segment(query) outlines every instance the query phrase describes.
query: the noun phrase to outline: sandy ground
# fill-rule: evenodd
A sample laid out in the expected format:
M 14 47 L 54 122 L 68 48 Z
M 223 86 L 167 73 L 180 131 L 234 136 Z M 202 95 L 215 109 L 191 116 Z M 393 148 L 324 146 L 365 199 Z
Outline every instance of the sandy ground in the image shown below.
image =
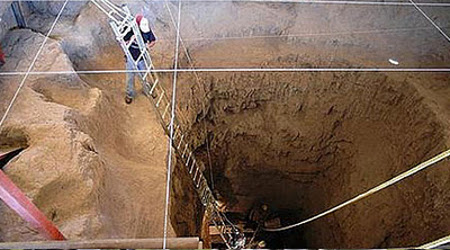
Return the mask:
M 123 100 L 123 82 L 117 82 L 116 84 L 96 82 L 92 84 L 74 76 L 30 78 L 23 89 L 1 133 L 1 147 L 13 146 L 25 138 L 27 147 L 16 160 L 7 165 L 4 170 L 15 182 L 61 229 L 68 238 L 123 238 L 162 237 L 165 184 L 167 140 L 153 112 L 149 102 L 142 96 L 138 97 L 133 105 L 127 106 Z M 42 36 L 28 31 L 11 32 L 6 48 L 11 51 L 18 50 L 25 45 L 30 47 L 24 54 L 18 53 L 9 59 L 3 70 L 17 69 L 23 70 L 31 57 L 25 54 L 32 54 L 38 49 L 32 45 L 42 41 Z M 11 214 L 8 208 L 2 205 L 1 238 L 6 241 L 40 238 L 27 228 L 21 220 Z M 72 65 L 57 42 L 49 41 L 36 65 L 36 70 L 72 70 Z M 2 94 L 1 105 L 3 112 L 20 78 L 2 78 Z

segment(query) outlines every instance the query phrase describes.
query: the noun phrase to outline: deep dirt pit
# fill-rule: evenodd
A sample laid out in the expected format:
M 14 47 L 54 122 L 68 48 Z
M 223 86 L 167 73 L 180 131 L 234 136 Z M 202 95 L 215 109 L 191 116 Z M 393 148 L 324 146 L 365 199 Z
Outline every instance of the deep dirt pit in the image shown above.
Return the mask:
M 267 203 L 273 216 L 280 217 L 283 225 L 299 221 L 346 200 L 390 178 L 446 148 L 448 131 L 438 111 L 432 110 L 413 84 L 417 76 L 403 74 L 391 75 L 380 73 L 220 73 L 201 76 L 200 88 L 191 84 L 179 84 L 179 105 L 184 114 L 192 118 L 187 127 L 198 158 L 207 164 L 205 174 L 230 211 L 244 218 L 255 203 Z M 85 198 L 99 202 L 97 214 L 99 218 L 94 228 L 84 223 L 85 229 L 76 235 L 83 238 L 98 237 L 154 237 L 160 235 L 160 221 L 164 176 L 165 138 L 144 97 L 140 96 L 132 106 L 124 106 L 122 94 L 122 77 L 82 77 L 84 84 L 71 84 L 72 88 L 66 88 L 43 81 L 35 81 L 31 87 L 49 105 L 53 103 L 73 110 L 65 119 L 74 122 L 89 138 L 83 140 L 83 148 L 99 157 L 100 172 L 96 176 L 100 190 L 92 192 L 95 198 Z M 296 230 L 278 234 L 262 233 L 256 238 L 267 241 L 269 247 L 321 247 L 334 248 L 355 247 L 374 248 L 416 245 L 446 233 L 449 223 L 446 215 L 450 197 L 448 189 L 448 162 L 435 167 L 358 203 Z M 185 177 L 184 167 L 178 164 L 175 171 L 172 189 L 171 223 L 178 236 L 198 235 L 201 226 L 202 210 L 191 184 Z M 56 212 L 48 199 L 41 194 L 35 200 L 47 212 L 57 214 L 56 221 L 64 224 L 69 231 L 79 223 L 76 216 L 65 210 Z M 147 164 L 155 164 L 155 158 L 159 159 L 157 172 L 148 173 Z M 433 76 L 436 86 L 443 82 L 445 92 L 447 77 Z M 180 82 L 194 82 L 193 78 L 188 75 L 181 75 Z M 145 205 L 156 199 L 161 203 L 154 209 Z M 210 148 L 212 174 L 208 165 L 207 143 Z M 155 138 L 159 138 L 158 155 L 154 149 Z M 50 195 L 54 188 L 47 188 L 41 192 Z M 151 140 L 143 140 L 149 133 L 155 133 Z M 159 179 L 158 189 L 148 187 L 149 182 L 154 186 Z M 51 203 L 59 203 L 56 197 Z
M 379 73 L 235 73 L 203 76 L 204 82 L 209 90 L 206 112 L 200 107 L 191 131 L 197 139 L 192 142 L 198 145 L 196 154 L 205 164 L 209 163 L 207 148 L 209 142 L 213 184 L 219 195 L 226 201 L 229 211 L 245 216 L 254 204 L 268 204 L 274 216 L 279 216 L 284 226 L 301 220 L 347 200 L 429 158 L 446 148 L 445 128 L 410 82 L 410 77 L 403 75 L 389 76 Z M 259 238 L 267 241 L 270 248 L 333 247 L 341 248 L 348 247 L 380 248 L 419 244 L 439 231 L 443 234 L 448 228 L 446 216 L 450 195 L 445 186 L 448 181 L 446 177 L 439 177 L 448 173 L 448 163 L 424 172 L 358 203 L 303 227 L 283 233 L 262 233 Z M 204 176 L 211 177 L 208 166 Z M 192 108 L 192 96 L 188 101 Z
M 195 78 L 181 73 L 179 88 L 179 107 L 190 120 L 185 126 L 196 149 L 195 153 L 206 165 L 205 175 L 233 215 L 244 217 L 255 203 L 267 203 L 273 215 L 281 218 L 283 225 L 299 221 L 344 201 L 412 167 L 449 147 L 449 74 L 388 73 L 310 73 L 234 73 L 200 74 L 200 88 L 194 86 Z M 26 143 L 29 147 L 5 170 L 52 220 L 72 239 L 83 238 L 161 237 L 167 140 L 148 102 L 142 95 L 129 107 L 123 103 L 123 75 L 102 75 L 59 78 L 30 79 L 3 136 L 17 138 L 14 143 Z M 374 248 L 415 246 L 446 235 L 450 229 L 449 162 L 445 161 L 371 197 L 296 230 L 280 234 L 261 234 L 258 239 L 266 240 L 269 247 Z M 62 43 L 70 63 L 55 42 L 43 58 L 41 70 L 49 70 L 44 63 L 52 61 L 55 47 L 59 56 L 53 66 L 88 70 L 123 68 L 123 56 L 108 30 L 93 26 L 98 43 L 75 45 L 78 40 L 65 39 Z M 202 209 L 183 167 L 178 164 L 174 172 L 172 190 L 171 223 L 178 236 L 199 236 L 202 220 Z M 255 53 L 251 53 L 256 43 L 239 43 L 239 49 L 232 54 L 243 66 L 250 62 L 275 67 L 292 67 L 300 62 L 313 62 L 329 49 L 316 46 L 313 53 L 304 56 L 309 44 L 285 46 L 271 39 Z M 27 240 L 33 233 L 9 213 L 0 220 L 0 240 Z M 209 59 L 235 64 L 228 60 L 220 61 L 236 44 L 210 49 L 201 47 L 192 49 L 194 59 L 207 64 Z M 167 51 L 157 48 L 155 53 L 161 61 L 171 61 Z M 10 94 L 14 86 L 5 84 L 0 91 Z M 348 66 L 335 57 L 332 66 Z M 210 150 L 211 167 L 208 163 L 207 144 Z M 89 18 L 79 18 L 80 22 L 89 23 Z M 95 9 L 81 15 L 93 15 Z
M 346 200 L 382 182 L 441 151 L 448 145 L 446 121 L 437 108 L 433 109 L 415 86 L 417 82 L 432 79 L 434 89 L 448 93 L 447 75 L 427 75 L 364 73 L 230 73 L 200 74 L 200 86 L 191 83 L 196 81 L 191 75 L 181 74 L 178 93 L 180 110 L 191 119 L 185 127 L 191 136 L 197 157 L 206 164 L 205 176 L 232 213 L 244 218 L 255 203 L 268 203 L 272 216 L 280 218 L 283 225 L 299 221 Z M 74 237 L 88 238 L 99 237 L 157 237 L 161 234 L 166 139 L 147 101 L 142 95 L 129 107 L 123 103 L 123 77 L 107 75 L 76 78 L 53 77 L 34 81 L 29 86 L 46 105 L 65 109 L 64 120 L 82 132 L 81 155 L 88 154 L 88 159 L 67 166 L 84 166 L 86 172 L 94 163 L 94 186 L 81 205 L 57 207 L 53 204 L 61 204 L 65 197 L 47 198 L 60 186 L 75 186 L 64 193 L 78 192 L 74 180 L 58 181 L 43 188 L 35 198 L 35 202 L 67 231 L 75 231 Z M 420 244 L 447 232 L 449 223 L 447 214 L 450 195 L 448 189 L 448 163 L 444 163 L 360 202 L 310 224 L 285 233 L 261 233 L 256 239 L 267 241 L 269 247 L 336 247 L 395 247 Z M 172 189 L 171 223 L 178 236 L 199 236 L 203 211 L 183 167 L 178 164 L 175 170 Z M 95 224 L 90 225 L 82 214 L 95 215 Z M 40 129 L 28 131 L 33 137 L 46 133 Z M 40 139 L 56 149 L 55 144 L 40 135 Z M 18 240 L 21 236 L 10 236 L 6 233 L 4 238 Z M 81 212 L 91 206 L 95 200 L 94 211 Z M 210 150 L 211 167 L 208 163 L 207 144 Z M 40 144 L 33 140 L 31 150 Z M 449 103 L 443 102 L 437 105 L 445 107 Z M 64 162 L 64 157 L 60 155 L 56 159 Z M 83 229 L 73 230 L 81 224 Z

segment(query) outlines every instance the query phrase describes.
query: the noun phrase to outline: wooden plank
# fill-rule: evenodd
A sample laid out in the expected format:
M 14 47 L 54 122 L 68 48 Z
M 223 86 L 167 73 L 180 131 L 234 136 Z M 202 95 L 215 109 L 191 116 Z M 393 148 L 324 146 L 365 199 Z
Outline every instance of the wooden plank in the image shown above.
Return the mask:
M 150 239 L 111 239 L 89 240 L 83 240 L 75 241 L 77 240 L 59 241 L 46 241 L 24 242 L 12 242 L 0 243 L 0 249 L 161 249 L 163 245 L 163 238 L 152 238 Z M 167 238 L 167 248 L 172 249 L 198 249 L 200 241 L 198 237 L 188 237 L 184 238 Z

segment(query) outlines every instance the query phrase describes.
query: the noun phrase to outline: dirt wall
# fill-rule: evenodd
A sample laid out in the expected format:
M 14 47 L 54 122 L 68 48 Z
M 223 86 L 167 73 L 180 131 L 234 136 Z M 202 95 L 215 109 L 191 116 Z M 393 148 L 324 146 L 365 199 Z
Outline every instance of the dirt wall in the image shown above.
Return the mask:
M 285 224 L 307 217 L 345 200 L 395 175 L 449 147 L 449 74 L 387 73 L 304 73 L 241 73 L 199 74 L 200 86 L 194 74 L 180 74 L 177 105 L 190 120 L 184 126 L 196 148 L 195 155 L 205 163 L 205 173 L 220 199 L 228 203 L 229 209 L 243 213 L 256 201 L 268 203 L 274 213 L 278 213 Z M 167 140 L 147 100 L 140 94 L 131 107 L 123 103 L 124 75 L 103 74 L 94 76 L 81 75 L 30 77 L 1 133 L 0 148 L 26 144 L 27 149 L 5 168 L 6 172 L 69 238 L 160 237 L 162 233 Z M 358 67 L 389 66 L 387 58 L 400 58 L 401 67 L 443 67 L 449 64 L 448 45 L 412 7 L 379 7 L 241 3 L 190 3 L 183 6 L 182 35 L 196 67 Z M 279 247 L 396 247 L 417 245 L 439 237 L 448 232 L 448 163 L 444 162 L 392 188 L 296 231 L 283 235 Z M 87 70 L 124 69 L 123 55 L 115 42 L 105 17 L 89 3 L 73 15 L 62 19 L 34 70 Z M 171 235 L 198 235 L 203 211 L 182 167 L 177 164 L 173 176 L 171 214 Z M 174 29 L 163 2 L 152 2 L 143 10 L 140 2 L 132 2 L 129 7 L 135 12 L 145 11 L 152 16 L 152 25 L 159 42 L 152 52 L 159 68 L 171 68 L 173 54 Z M 43 38 L 42 34 L 27 30 L 10 31 L 2 43 L 9 60 L 1 71 L 26 70 Z M 0 239 L 7 241 L 40 238 L 5 207 L 1 206 Z M 17 77 L 2 78 L 0 86 L 0 112 L 4 111 L 21 78 Z M 29 21 L 34 31 L 46 33 L 54 16 L 40 15 L 37 10 Z M 58 5 L 39 4 L 36 8 L 53 12 Z M 185 56 L 181 56 L 181 67 L 190 67 Z M 164 76 L 164 83 L 170 93 L 170 77 Z M 443 18 L 439 23 L 445 26 L 449 19 Z M 170 4 L 171 10 L 176 14 L 176 5 Z M 211 166 L 207 157 L 210 148 Z M 251 36 L 244 40 L 239 36 Z

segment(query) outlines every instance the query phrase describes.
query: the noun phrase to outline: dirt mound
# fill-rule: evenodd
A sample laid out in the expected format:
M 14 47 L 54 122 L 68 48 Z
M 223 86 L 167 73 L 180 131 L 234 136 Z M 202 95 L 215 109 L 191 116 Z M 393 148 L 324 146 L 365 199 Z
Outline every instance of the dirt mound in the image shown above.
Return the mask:
M 69 239 L 84 238 L 100 238 L 155 237 L 162 236 L 164 194 L 166 139 L 145 98 L 140 96 L 134 105 L 126 106 L 123 102 L 122 91 L 96 83 L 96 88 L 83 81 L 76 75 L 31 77 L 30 76 L 1 132 L 2 148 L 22 144 L 25 137 L 28 148 L 4 168 L 5 172 L 61 230 Z M 10 55 L 9 59 L 3 70 L 11 70 L 24 71 L 31 61 L 43 39 L 42 35 L 24 30 L 10 32 L 5 43 Z M 1 204 L 0 236 L 3 241 L 11 241 L 37 239 L 40 238 L 5 206 Z M 58 70 L 73 70 L 70 62 L 57 41 L 49 40 L 37 62 L 34 71 Z M 3 112 L 21 77 L 15 78 L 2 78 L 1 91 L 2 95 L 1 108 Z

